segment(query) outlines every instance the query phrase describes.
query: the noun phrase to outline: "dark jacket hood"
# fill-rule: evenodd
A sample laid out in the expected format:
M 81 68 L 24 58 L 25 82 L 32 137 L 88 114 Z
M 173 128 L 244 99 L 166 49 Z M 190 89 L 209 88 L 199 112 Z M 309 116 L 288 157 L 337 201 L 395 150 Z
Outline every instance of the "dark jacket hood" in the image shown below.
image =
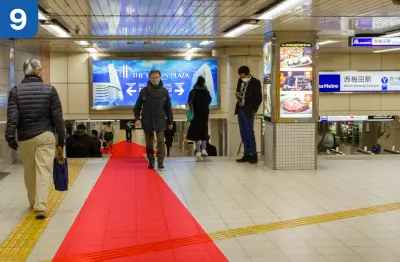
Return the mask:
M 76 131 L 75 129 L 73 136 L 80 136 L 87 135 L 87 134 L 86 130 L 82 129 L 77 129 Z

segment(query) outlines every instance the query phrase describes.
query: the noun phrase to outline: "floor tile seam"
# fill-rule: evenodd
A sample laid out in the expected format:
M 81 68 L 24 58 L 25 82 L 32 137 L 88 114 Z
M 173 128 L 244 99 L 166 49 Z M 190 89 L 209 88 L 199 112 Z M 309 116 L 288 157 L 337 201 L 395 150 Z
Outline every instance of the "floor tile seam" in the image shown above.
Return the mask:
M 80 258 L 93 259 L 93 261 L 103 261 L 95 259 L 102 259 L 107 255 L 123 257 L 122 252 L 126 251 L 125 257 L 145 253 L 172 249 L 197 244 L 205 243 L 211 241 L 223 240 L 233 238 L 249 235 L 263 233 L 291 228 L 340 220 L 348 218 L 373 214 L 400 209 L 400 202 L 383 205 L 363 208 L 353 210 L 349 210 L 335 213 L 312 216 L 291 220 L 277 222 L 228 230 L 212 233 L 207 235 L 201 235 L 178 239 L 174 239 L 167 241 L 152 243 L 144 245 L 128 247 L 115 250 L 110 250 L 76 256 Z M 149 248 L 154 247 L 153 251 L 145 248 Z

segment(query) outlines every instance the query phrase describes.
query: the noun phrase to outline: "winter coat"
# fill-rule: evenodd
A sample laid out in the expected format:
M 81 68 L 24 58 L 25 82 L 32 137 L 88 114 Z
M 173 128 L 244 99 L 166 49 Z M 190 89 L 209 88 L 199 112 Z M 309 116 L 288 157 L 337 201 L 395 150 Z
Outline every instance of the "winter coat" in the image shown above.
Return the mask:
M 134 110 L 135 119 L 139 120 L 141 115 L 142 127 L 145 132 L 164 131 L 168 125 L 173 125 L 173 116 L 171 104 L 171 100 L 167 89 L 163 88 L 163 84 L 161 80 L 159 86 L 155 87 L 149 81 L 146 87 L 142 89 L 137 100 Z
M 95 142 L 92 137 L 91 137 L 87 134 L 85 130 L 79 129 L 77 129 L 72 136 L 69 137 L 66 142 L 66 154 L 67 158 L 82 158 L 97 157 L 96 150 Z
M 209 106 L 212 100 L 211 96 L 209 92 L 205 86 L 195 86 L 191 91 L 188 98 L 188 104 L 191 105 L 192 110 L 193 114 L 193 118 L 190 123 L 189 129 L 188 130 L 187 139 L 193 141 L 204 141 L 208 140 L 208 130 L 209 110 Z
M 18 141 L 26 141 L 42 134 L 47 131 L 54 132 L 54 128 L 56 130 L 58 137 L 58 142 L 60 145 L 64 145 L 65 135 L 65 130 L 61 103 L 56 89 L 52 86 L 42 81 L 42 79 L 36 76 L 28 76 L 23 79 L 22 83 L 11 89 L 8 100 L 6 135 L 6 140 L 9 141 L 16 140 L 16 131 L 18 132 Z

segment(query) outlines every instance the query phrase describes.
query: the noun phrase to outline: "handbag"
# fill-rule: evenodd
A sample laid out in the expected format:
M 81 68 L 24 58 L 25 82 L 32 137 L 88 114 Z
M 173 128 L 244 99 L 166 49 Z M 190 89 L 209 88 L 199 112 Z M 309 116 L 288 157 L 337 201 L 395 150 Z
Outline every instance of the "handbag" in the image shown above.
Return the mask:
M 58 147 L 57 150 L 57 155 L 54 160 L 53 175 L 53 180 L 56 192 L 57 191 L 67 191 L 68 189 L 69 176 L 68 173 L 68 163 L 66 158 L 64 158 L 63 151 L 62 147 Z
M 190 122 L 193 120 L 194 116 L 193 107 L 193 103 L 195 92 L 194 88 L 193 91 L 192 98 L 187 102 L 185 106 L 186 114 L 187 121 Z

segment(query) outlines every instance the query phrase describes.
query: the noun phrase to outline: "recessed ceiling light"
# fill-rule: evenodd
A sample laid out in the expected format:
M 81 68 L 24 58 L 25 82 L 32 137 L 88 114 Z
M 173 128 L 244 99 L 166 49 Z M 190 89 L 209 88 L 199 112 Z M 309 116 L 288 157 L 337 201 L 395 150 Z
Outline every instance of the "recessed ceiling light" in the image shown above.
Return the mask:
M 207 46 L 212 44 L 215 42 L 213 41 L 208 41 L 206 40 L 199 43 L 199 45 L 203 46 Z
M 188 50 L 187 49 L 186 53 L 195 53 L 201 50 L 201 48 L 192 48 Z
M 243 24 L 227 32 L 224 36 L 227 37 L 236 37 L 241 35 L 256 28 L 260 26 L 261 25 L 256 24 L 252 24 L 248 23 L 250 24 Z
M 81 46 L 89 46 L 90 44 L 86 41 L 76 41 L 74 42 Z
M 86 48 L 84 49 L 90 53 L 97 53 L 98 52 L 97 49 L 96 49 L 92 47 L 88 48 Z
M 43 12 L 39 10 L 38 15 L 38 20 L 42 21 L 46 21 L 50 19 L 43 13 Z
M 325 45 L 337 43 L 341 42 L 340 41 L 326 40 L 328 41 L 323 41 L 318 43 L 321 47 L 321 45 Z
M 396 51 L 400 50 L 400 48 L 394 48 L 390 49 L 388 49 L 376 50 L 372 52 L 377 53 L 387 52 Z
M 400 36 L 400 31 L 398 30 L 396 31 L 386 32 L 385 35 L 379 36 L 382 37 L 393 37 Z
M 66 38 L 71 36 L 68 32 L 61 27 L 55 24 L 42 24 L 41 26 L 51 33 L 57 36 L 58 37 Z
M 278 4 L 273 3 L 270 7 L 267 7 L 267 11 L 266 9 L 257 19 L 264 20 L 271 20 L 288 13 L 292 11 L 300 6 L 309 2 L 311 1 L 309 0 L 284 0 L 286 1 L 282 1 Z

